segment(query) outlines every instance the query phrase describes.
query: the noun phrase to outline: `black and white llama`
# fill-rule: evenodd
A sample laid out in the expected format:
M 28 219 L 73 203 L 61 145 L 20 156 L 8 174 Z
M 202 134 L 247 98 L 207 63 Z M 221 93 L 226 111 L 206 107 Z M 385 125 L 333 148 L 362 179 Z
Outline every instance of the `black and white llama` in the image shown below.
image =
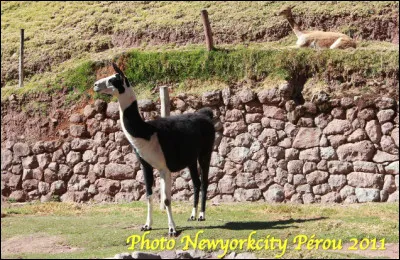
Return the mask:
M 161 206 L 166 208 L 168 217 L 169 235 L 176 236 L 176 227 L 172 217 L 171 204 L 171 172 L 176 172 L 188 167 L 190 172 L 194 188 L 194 207 L 189 220 L 196 220 L 199 193 L 201 188 L 201 208 L 198 220 L 205 221 L 206 196 L 208 185 L 209 166 L 215 137 L 215 130 L 212 121 L 213 113 L 210 108 L 203 108 L 195 113 L 191 113 L 148 121 L 144 122 L 139 113 L 138 106 L 135 94 L 128 80 L 115 63 L 112 64 L 116 74 L 99 80 L 94 85 L 94 91 L 107 94 L 114 94 L 118 97 L 119 105 L 121 126 L 126 137 L 132 145 L 139 159 L 143 169 L 146 188 L 148 208 L 147 221 L 141 230 L 151 230 L 152 222 L 152 188 L 154 180 L 153 173 L 153 168 L 158 169 L 160 177 Z M 201 181 L 198 172 L 197 163 L 199 162 Z

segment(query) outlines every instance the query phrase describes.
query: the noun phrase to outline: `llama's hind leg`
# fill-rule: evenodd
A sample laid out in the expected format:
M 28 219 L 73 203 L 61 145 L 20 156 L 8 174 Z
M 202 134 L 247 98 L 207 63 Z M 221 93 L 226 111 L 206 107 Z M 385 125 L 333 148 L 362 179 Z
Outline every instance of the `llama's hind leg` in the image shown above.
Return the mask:
M 146 189 L 147 201 L 148 207 L 146 225 L 142 226 L 141 231 L 145 231 L 153 229 L 151 228 L 153 220 L 152 215 L 152 187 L 154 182 L 153 169 L 147 162 L 140 158 L 139 158 L 143 167 L 144 178 Z
M 196 219 L 199 198 L 200 188 L 201 183 L 200 180 L 198 173 L 197 164 L 197 162 L 189 166 L 189 169 L 191 176 L 194 188 L 194 207 L 193 207 L 191 216 L 189 217 L 188 221 L 195 221 Z
M 171 188 L 172 190 L 171 184 L 172 186 L 171 179 L 171 173 L 168 171 L 160 171 L 160 183 L 162 195 L 161 196 L 164 200 L 164 204 L 166 208 L 168 217 L 168 227 L 169 225 L 168 232 L 169 236 L 176 236 L 177 232 L 176 231 L 176 226 L 173 219 L 171 205 Z
M 201 170 L 201 210 L 199 216 L 198 221 L 205 221 L 205 217 L 206 201 L 207 197 L 208 181 L 209 167 L 211 158 L 211 154 L 212 150 L 210 150 L 210 152 L 201 156 L 200 155 L 199 162 Z

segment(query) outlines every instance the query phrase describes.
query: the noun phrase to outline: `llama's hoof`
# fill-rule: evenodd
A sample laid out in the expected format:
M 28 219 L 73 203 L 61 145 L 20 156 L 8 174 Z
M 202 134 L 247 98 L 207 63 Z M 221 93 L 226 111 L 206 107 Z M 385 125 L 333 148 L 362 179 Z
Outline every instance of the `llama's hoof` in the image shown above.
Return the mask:
M 194 216 L 190 216 L 192 217 L 188 218 L 188 221 L 196 221 L 196 218 Z
M 176 230 L 175 230 L 171 228 L 169 230 L 169 234 L 168 232 L 169 237 L 176 237 L 177 235 L 177 234 Z
M 204 217 L 200 216 L 198 219 L 198 221 L 205 221 L 206 219 Z
M 141 231 L 149 231 L 153 229 L 147 225 L 144 225 L 141 229 Z

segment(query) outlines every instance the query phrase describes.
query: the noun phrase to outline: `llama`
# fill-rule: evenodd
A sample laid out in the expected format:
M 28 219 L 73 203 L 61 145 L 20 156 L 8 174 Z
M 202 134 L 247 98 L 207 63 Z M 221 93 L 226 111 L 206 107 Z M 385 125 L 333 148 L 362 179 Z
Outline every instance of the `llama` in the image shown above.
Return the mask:
M 312 31 L 302 31 L 298 25 L 294 20 L 291 9 L 295 6 L 289 7 L 283 7 L 276 15 L 284 16 L 288 21 L 293 31 L 297 37 L 296 48 L 305 47 L 311 47 L 317 49 L 329 48 L 332 49 L 343 49 L 352 47 L 356 49 L 356 44 L 354 40 L 348 36 L 344 34 L 336 32 Z
M 114 62 L 113 65 L 116 74 L 96 81 L 94 85 L 94 91 L 118 96 L 120 119 L 123 132 L 131 144 L 142 166 L 146 189 L 148 210 L 146 223 L 141 229 L 142 231 L 151 230 L 153 221 L 152 214 L 152 188 L 154 180 L 153 167 L 159 171 L 160 177 L 161 208 L 166 208 L 168 217 L 169 235 L 176 236 L 176 227 L 172 217 L 171 202 L 171 172 L 176 172 L 188 167 L 190 172 L 194 188 L 194 206 L 189 221 L 196 220 L 199 192 L 201 187 L 201 209 L 199 214 L 198 221 L 205 221 L 206 196 L 208 185 L 208 178 L 209 168 L 215 137 L 215 129 L 212 121 L 213 113 L 210 108 L 202 108 L 197 112 L 157 119 L 145 122 L 140 115 L 135 94 L 127 78 Z M 198 172 L 197 163 L 199 162 L 201 181 Z

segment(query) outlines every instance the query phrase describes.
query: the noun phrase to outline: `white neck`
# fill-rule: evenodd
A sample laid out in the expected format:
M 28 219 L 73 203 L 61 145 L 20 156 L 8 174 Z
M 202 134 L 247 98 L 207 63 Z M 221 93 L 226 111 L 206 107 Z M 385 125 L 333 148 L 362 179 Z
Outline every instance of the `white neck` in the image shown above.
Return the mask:
M 118 94 L 118 99 L 121 112 L 122 112 L 132 104 L 136 99 L 136 97 L 133 91 L 132 87 L 127 87 L 129 88 L 125 88 L 125 92 L 121 94 Z

